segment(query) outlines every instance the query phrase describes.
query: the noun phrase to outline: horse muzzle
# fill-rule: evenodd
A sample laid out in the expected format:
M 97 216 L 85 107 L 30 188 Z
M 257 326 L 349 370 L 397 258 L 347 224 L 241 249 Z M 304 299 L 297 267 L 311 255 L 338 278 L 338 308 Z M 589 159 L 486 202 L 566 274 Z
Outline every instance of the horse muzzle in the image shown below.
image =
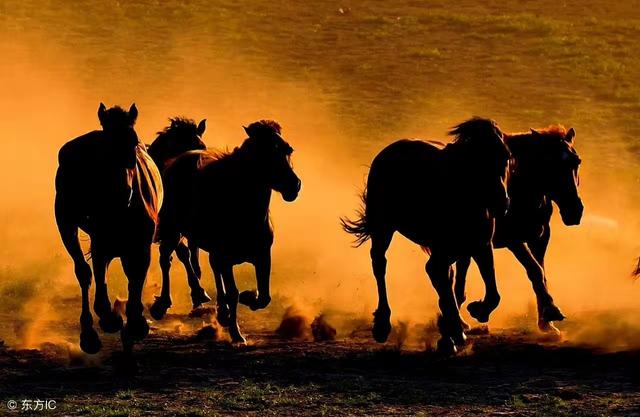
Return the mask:
M 564 207 L 563 205 L 559 205 L 560 207 L 560 213 L 563 223 L 568 226 L 574 226 L 580 224 L 584 209 L 584 206 L 581 200 L 578 200 L 575 205 L 569 208 Z
M 295 186 L 285 189 L 281 191 L 281 194 L 283 198 L 286 202 L 292 202 L 296 200 L 299 194 L 299 192 L 301 188 L 301 182 L 298 178 Z

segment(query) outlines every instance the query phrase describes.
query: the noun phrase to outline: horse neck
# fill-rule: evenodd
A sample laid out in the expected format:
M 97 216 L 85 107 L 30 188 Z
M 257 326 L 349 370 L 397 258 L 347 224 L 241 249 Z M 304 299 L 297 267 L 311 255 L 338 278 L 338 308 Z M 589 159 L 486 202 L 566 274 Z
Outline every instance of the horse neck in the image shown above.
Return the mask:
M 242 151 L 236 151 L 230 155 L 230 164 L 233 165 L 233 174 L 238 183 L 237 186 L 243 189 L 248 203 L 253 204 L 263 210 L 268 211 L 272 191 L 268 184 L 264 181 L 264 175 L 256 170 L 254 161 L 250 160 Z
M 526 164 L 521 156 L 515 156 L 515 167 L 510 173 L 507 184 L 509 195 L 513 203 L 535 206 L 537 207 L 544 202 L 547 197 L 541 178 L 538 172 L 532 171 L 529 164 Z M 505 141 L 508 146 L 535 146 L 535 142 L 529 142 L 530 134 L 519 134 L 521 135 L 505 136 Z M 529 154 L 525 151 L 519 150 L 519 155 L 524 155 Z

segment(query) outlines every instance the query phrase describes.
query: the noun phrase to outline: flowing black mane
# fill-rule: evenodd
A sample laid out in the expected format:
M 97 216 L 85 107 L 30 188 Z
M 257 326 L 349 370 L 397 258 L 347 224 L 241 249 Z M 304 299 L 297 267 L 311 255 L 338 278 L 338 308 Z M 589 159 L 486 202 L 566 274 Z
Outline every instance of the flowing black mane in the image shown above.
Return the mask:
M 482 118 L 475 116 L 474 117 L 455 126 L 447 134 L 454 137 L 453 143 L 466 143 L 470 141 L 484 136 L 484 134 L 494 132 L 497 136 L 502 136 L 502 132 L 497 124 L 494 120 Z
M 165 138 L 169 136 L 183 136 L 197 134 L 197 127 L 196 122 L 192 119 L 180 116 L 169 119 L 170 125 L 166 127 L 162 130 L 157 133 L 159 140 L 161 137 Z

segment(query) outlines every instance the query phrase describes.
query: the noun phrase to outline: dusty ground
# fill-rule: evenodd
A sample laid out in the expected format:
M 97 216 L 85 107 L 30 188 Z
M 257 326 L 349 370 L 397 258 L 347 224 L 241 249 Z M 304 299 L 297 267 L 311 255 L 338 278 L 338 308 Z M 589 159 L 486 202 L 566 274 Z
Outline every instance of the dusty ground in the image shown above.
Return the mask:
M 395 337 L 385 346 L 373 342 L 364 324 L 355 321 L 346 326 L 355 329 L 350 333 L 342 331 L 334 342 L 288 341 L 278 338 L 273 331 L 278 321 L 256 322 L 255 316 L 246 315 L 250 321 L 243 324 L 251 343 L 244 347 L 232 346 L 224 341 L 196 339 L 194 330 L 201 326 L 202 320 L 175 315 L 170 322 L 182 321 L 181 334 L 177 334 L 172 324 L 157 330 L 135 351 L 139 369 L 135 377 L 123 374 L 118 336 L 103 336 L 104 350 L 96 357 L 90 358 L 60 345 L 43 345 L 41 350 L 15 350 L 0 347 L 0 389 L 2 402 L 0 415 L 10 415 L 6 407 L 7 401 L 29 399 L 55 399 L 57 408 L 40 414 L 79 416 L 135 416 L 142 415 L 202 416 L 235 414 L 246 415 L 431 415 L 595 416 L 606 415 L 640 416 L 640 351 L 604 352 L 563 342 L 541 342 L 535 334 L 516 330 L 496 330 L 490 335 L 471 336 L 469 346 L 455 357 L 443 358 L 429 348 L 417 345 L 399 348 Z M 14 415 L 29 414 L 15 410 Z

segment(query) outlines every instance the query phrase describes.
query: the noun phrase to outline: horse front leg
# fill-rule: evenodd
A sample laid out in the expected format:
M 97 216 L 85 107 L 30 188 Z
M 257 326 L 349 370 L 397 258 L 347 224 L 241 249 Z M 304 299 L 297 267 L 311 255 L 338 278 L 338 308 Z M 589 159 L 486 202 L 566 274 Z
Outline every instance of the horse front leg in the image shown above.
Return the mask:
M 107 333 L 115 333 L 121 330 L 123 326 L 123 320 L 119 313 L 113 311 L 108 294 L 108 290 L 106 282 L 106 274 L 110 260 L 93 247 L 92 250 L 92 261 L 96 286 L 95 291 L 94 306 L 94 310 L 99 317 L 99 325 L 102 330 Z
M 470 257 L 462 257 L 458 259 L 455 265 L 455 270 L 454 293 L 456 297 L 456 301 L 459 309 L 460 309 L 466 300 L 466 280 L 468 269 L 470 265 L 471 259 Z M 469 330 L 471 327 L 463 318 L 462 320 L 463 330 Z
M 126 313 L 127 321 L 122 333 L 122 340 L 125 351 L 131 351 L 134 342 L 144 339 L 149 334 L 149 326 L 143 314 L 142 294 L 146 277 L 150 263 L 150 247 L 146 247 L 134 254 L 127 254 L 121 258 L 123 269 L 128 280 L 128 300 L 126 306 Z
M 466 340 L 461 319 L 453 290 L 453 285 L 452 278 L 450 274 L 450 264 L 447 257 L 434 251 L 426 265 L 425 269 L 439 297 L 439 305 L 442 315 L 439 321 L 439 326 L 442 338 L 438 341 L 438 350 L 444 353 L 456 353 L 456 345 L 461 346 L 465 344 Z
M 229 318 L 228 329 L 232 342 L 244 344 L 246 340 L 241 333 L 237 321 L 237 310 L 239 294 L 233 273 L 233 265 L 225 259 L 221 260 L 217 259 L 210 253 L 209 261 L 214 273 L 218 270 L 221 275 L 225 290 L 225 302 L 229 309 Z
M 256 275 L 257 287 L 257 295 L 255 291 L 243 291 L 239 296 L 239 302 L 247 306 L 254 311 L 265 308 L 271 303 L 270 288 L 271 256 L 270 248 L 263 252 L 263 253 L 254 260 L 254 266 Z
M 531 283 L 536 296 L 538 307 L 538 326 L 541 331 L 558 333 L 560 331 L 551 323 L 554 321 L 562 321 L 565 317 L 560 310 L 555 304 L 552 297 L 548 291 L 543 267 L 537 261 L 525 243 L 520 242 L 507 247 L 523 266 Z
M 202 273 L 199 260 L 199 249 L 197 245 L 189 240 L 188 247 L 190 254 L 191 264 L 194 272 L 198 279 L 202 278 Z
M 56 221 L 61 238 L 66 249 L 74 263 L 74 272 L 81 288 L 82 298 L 82 303 L 80 319 L 80 346 L 83 351 L 89 354 L 95 354 L 101 349 L 102 345 L 99 337 L 93 326 L 93 319 L 90 308 L 90 302 L 89 291 L 92 279 L 92 274 L 91 267 L 85 259 L 78 237 L 78 217 L 72 209 L 73 201 L 68 201 L 68 197 L 58 191 L 55 201 L 55 213 Z
M 496 309 L 500 301 L 500 296 L 497 287 L 496 279 L 492 244 L 491 243 L 481 248 L 477 253 L 472 256 L 478 266 L 480 273 L 485 285 L 485 295 L 483 300 L 475 301 L 469 304 L 467 308 L 471 316 L 481 323 L 488 322 L 490 314 Z
M 469 257 L 462 257 L 458 259 L 455 265 L 455 275 L 454 292 L 456 297 L 456 301 L 460 309 L 466 300 L 466 279 L 469 266 L 470 268 L 471 258 Z
M 170 282 L 170 272 L 172 260 L 172 255 L 181 240 L 179 235 L 169 237 L 165 238 L 161 241 L 159 250 L 160 254 L 159 260 L 162 276 L 162 286 L 160 296 L 156 296 L 153 304 L 150 309 L 151 316 L 156 320 L 161 320 L 165 315 L 167 311 L 172 305 Z
M 191 252 L 182 238 L 176 247 L 175 251 L 179 259 L 184 266 L 188 278 L 188 282 L 191 292 L 192 305 L 194 309 L 205 303 L 206 303 L 212 300 L 200 284 L 199 278 L 194 271 L 192 263 Z
M 374 276 L 376 280 L 378 295 L 378 305 L 374 315 L 372 333 L 375 340 L 380 343 L 385 343 L 392 328 L 390 320 L 391 312 L 388 300 L 386 284 L 386 269 L 387 263 L 386 254 L 393 236 L 393 232 L 385 232 L 383 233 L 372 233 L 371 238 L 371 247 L 370 254 Z

